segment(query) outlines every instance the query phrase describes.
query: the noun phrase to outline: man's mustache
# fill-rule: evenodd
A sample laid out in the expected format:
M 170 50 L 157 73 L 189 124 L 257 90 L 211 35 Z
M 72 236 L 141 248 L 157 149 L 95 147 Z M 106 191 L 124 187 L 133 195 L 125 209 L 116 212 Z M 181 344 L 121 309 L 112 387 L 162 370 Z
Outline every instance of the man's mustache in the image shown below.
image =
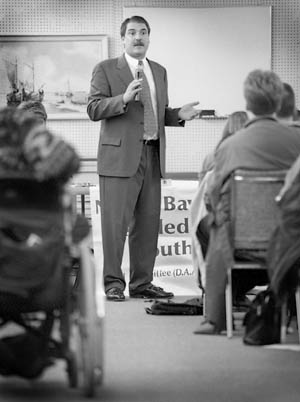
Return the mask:
M 144 46 L 143 42 L 136 42 L 135 41 L 134 46 Z

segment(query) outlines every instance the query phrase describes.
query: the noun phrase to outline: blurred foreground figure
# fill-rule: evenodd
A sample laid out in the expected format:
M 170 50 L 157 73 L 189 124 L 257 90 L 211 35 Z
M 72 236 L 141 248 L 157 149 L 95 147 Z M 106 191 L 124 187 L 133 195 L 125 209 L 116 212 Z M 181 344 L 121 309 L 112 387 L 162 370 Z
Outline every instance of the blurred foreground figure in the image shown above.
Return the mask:
M 42 102 L 38 101 L 23 101 L 25 102 L 21 102 L 17 109 L 27 110 L 30 114 L 31 112 L 35 117 L 37 119 L 42 123 L 46 123 L 48 117 L 47 114 L 46 110 Z
M 7 107 L 0 110 L 0 176 L 19 175 L 23 175 L 37 179 L 39 181 L 54 179 L 63 183 L 67 181 L 72 175 L 78 171 L 80 163 L 79 157 L 73 147 L 60 138 L 52 134 L 41 122 L 32 111 L 23 110 L 18 108 Z

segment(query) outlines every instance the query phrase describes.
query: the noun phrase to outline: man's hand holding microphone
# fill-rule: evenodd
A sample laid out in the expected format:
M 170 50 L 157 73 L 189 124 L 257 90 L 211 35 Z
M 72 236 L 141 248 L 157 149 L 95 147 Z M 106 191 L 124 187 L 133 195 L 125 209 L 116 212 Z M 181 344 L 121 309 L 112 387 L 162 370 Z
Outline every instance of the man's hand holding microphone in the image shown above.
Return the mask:
M 135 73 L 135 77 L 133 81 L 129 84 L 123 96 L 123 101 L 125 105 L 130 101 L 134 99 L 135 101 L 139 101 L 140 99 L 140 93 L 142 89 L 143 69 L 143 65 L 139 63 L 136 69 Z

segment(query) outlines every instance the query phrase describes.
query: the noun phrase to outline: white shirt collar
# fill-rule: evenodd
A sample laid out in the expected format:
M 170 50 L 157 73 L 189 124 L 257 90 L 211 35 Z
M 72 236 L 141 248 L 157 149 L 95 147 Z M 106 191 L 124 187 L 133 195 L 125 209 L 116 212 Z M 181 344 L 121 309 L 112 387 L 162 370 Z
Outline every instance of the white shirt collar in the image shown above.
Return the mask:
M 134 58 L 128 54 L 126 52 L 125 55 L 126 60 L 128 63 L 130 67 L 135 68 L 137 67 L 138 63 L 139 60 L 135 58 Z M 144 65 L 148 62 L 147 61 L 146 58 L 142 58 L 144 59 L 140 59 L 143 61 Z

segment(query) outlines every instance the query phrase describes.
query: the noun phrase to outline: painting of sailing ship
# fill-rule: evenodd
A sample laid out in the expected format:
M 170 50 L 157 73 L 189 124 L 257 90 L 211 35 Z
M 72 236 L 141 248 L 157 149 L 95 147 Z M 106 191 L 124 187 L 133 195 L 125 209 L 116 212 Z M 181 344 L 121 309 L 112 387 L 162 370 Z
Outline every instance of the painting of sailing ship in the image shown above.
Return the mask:
M 86 110 L 90 81 L 93 68 L 99 62 L 108 57 L 108 50 L 107 35 L 54 35 L 52 36 L 8 36 L 0 38 L 0 107 L 8 105 L 17 106 L 20 102 L 28 100 L 41 100 L 47 110 L 48 118 L 62 119 L 69 118 L 87 118 Z

